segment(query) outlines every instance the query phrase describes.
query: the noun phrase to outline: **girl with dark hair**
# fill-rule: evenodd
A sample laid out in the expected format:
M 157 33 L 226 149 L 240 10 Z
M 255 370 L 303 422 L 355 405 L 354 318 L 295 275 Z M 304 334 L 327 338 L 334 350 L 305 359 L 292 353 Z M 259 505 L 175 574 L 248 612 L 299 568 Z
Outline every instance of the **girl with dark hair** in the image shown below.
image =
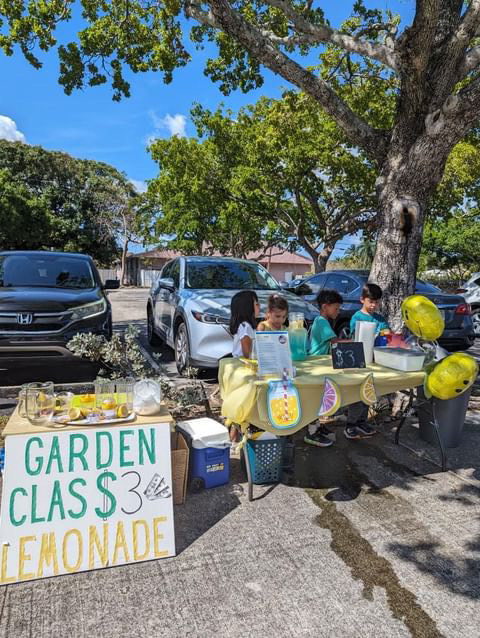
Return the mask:
M 250 358 L 254 349 L 254 342 L 257 319 L 260 309 L 257 294 L 253 291 L 245 290 L 234 295 L 231 302 L 231 308 L 230 331 L 233 337 L 233 346 L 232 353 L 233 357 L 243 357 Z

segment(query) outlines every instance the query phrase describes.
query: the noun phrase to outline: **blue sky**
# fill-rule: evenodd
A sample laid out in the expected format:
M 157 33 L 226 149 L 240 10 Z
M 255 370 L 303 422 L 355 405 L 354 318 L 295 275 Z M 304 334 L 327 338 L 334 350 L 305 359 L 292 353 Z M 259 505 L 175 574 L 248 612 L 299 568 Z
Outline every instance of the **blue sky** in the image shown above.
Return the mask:
M 192 102 L 196 101 L 214 110 L 221 101 L 234 111 L 243 105 L 255 102 L 261 96 L 277 97 L 288 85 L 283 79 L 266 71 L 264 85 L 258 90 L 245 94 L 238 91 L 224 97 L 213 82 L 203 75 L 203 64 L 208 54 L 196 52 L 190 47 L 194 60 L 184 68 L 176 71 L 172 83 L 166 86 L 158 73 L 131 74 L 131 97 L 118 103 L 111 100 L 111 89 L 107 86 L 89 88 L 66 96 L 58 82 L 58 59 L 55 49 L 41 56 L 43 67 L 39 72 L 29 65 L 18 50 L 9 58 L 0 51 L 0 76 L 2 80 L 2 89 L 0 97 L 0 138 L 23 140 L 32 145 L 40 145 L 47 149 L 64 151 L 76 157 L 104 161 L 123 171 L 139 185 L 156 174 L 156 166 L 146 151 L 147 140 L 152 136 L 169 137 L 172 133 L 194 135 L 195 131 L 188 118 Z M 338 26 L 349 14 L 353 0 L 324 0 L 319 3 L 333 26 Z M 407 20 L 413 11 L 414 0 L 370 0 L 368 6 L 393 9 Z M 65 41 L 64 36 L 73 39 L 81 24 L 75 20 L 61 28 L 59 41 Z

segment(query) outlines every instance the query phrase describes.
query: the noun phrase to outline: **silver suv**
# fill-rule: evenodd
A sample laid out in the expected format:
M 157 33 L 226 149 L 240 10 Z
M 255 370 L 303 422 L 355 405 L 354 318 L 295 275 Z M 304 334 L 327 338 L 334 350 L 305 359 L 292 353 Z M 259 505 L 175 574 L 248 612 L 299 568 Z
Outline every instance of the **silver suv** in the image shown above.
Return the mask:
M 290 311 L 304 313 L 308 328 L 319 313 L 313 305 L 280 288 L 274 278 L 258 263 L 241 259 L 206 257 L 180 257 L 167 263 L 164 267 L 159 278 L 151 288 L 147 305 L 148 333 L 150 344 L 157 345 L 162 341 L 174 349 L 177 369 L 182 374 L 188 366 L 203 368 L 216 368 L 220 359 L 231 354 L 233 341 L 229 331 L 230 307 L 232 297 L 241 290 L 255 289 L 264 315 L 268 298 L 273 293 L 279 293 L 287 299 Z

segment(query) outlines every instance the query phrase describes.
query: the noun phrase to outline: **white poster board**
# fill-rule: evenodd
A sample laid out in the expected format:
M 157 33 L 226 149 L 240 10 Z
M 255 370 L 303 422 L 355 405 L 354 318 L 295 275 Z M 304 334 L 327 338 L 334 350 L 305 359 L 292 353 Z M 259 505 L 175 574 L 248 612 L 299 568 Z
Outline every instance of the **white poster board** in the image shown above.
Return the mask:
M 282 378 L 284 371 L 292 379 L 294 374 L 292 359 L 290 348 L 288 331 L 261 331 L 255 333 L 256 351 L 258 366 L 258 372 L 259 376 L 267 376 L 274 375 Z
M 0 531 L 1 547 L 0 584 L 17 582 L 171 556 L 175 554 L 170 445 L 170 429 L 168 424 L 84 429 L 24 435 L 10 435 L 6 437 L 5 465 L 1 509 Z

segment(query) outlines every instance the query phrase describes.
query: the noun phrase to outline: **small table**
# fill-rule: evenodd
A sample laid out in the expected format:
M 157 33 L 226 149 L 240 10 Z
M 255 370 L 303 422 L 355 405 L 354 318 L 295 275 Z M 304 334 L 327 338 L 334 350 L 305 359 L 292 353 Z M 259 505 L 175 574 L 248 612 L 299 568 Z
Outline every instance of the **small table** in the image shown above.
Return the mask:
M 321 403 L 326 378 L 333 380 L 340 389 L 342 407 L 361 401 L 360 392 L 361 387 L 368 375 L 372 374 L 377 396 L 387 395 L 402 390 L 410 390 L 424 383 L 425 371 L 411 372 L 403 372 L 372 364 L 363 369 L 350 369 L 340 370 L 332 368 L 332 360 L 330 356 L 308 357 L 304 362 L 295 362 L 297 374 L 293 382 L 298 391 L 301 404 L 301 418 L 296 426 L 282 429 L 274 428 L 269 420 L 267 405 L 268 379 L 258 378 L 255 371 L 237 358 L 220 360 L 219 381 L 222 400 L 222 415 L 232 422 L 240 425 L 244 432 L 249 423 L 275 435 L 287 436 L 295 433 L 317 419 Z M 248 492 L 249 500 L 253 499 L 253 483 L 248 458 L 248 454 L 244 454 L 248 480 Z
M 171 556 L 175 555 L 170 437 L 174 420 L 163 405 L 160 414 L 149 417 L 137 416 L 134 421 L 114 424 L 35 426 L 14 411 L 5 429 L 5 462 L 0 529 L 2 552 L 0 584 L 4 584 Z

